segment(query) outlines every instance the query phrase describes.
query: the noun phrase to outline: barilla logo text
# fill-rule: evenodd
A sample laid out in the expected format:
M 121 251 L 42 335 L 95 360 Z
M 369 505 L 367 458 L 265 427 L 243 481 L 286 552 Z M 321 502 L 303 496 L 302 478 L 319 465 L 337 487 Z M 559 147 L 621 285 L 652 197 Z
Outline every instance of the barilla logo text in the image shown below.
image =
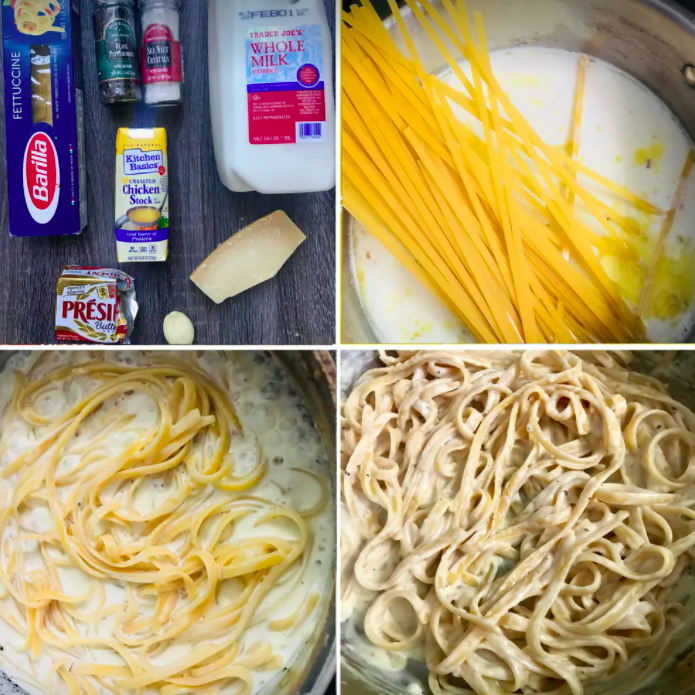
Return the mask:
M 58 206 L 60 191 L 60 170 L 57 151 L 52 140 L 46 133 L 37 132 L 30 139 L 25 150 L 23 170 L 24 195 L 28 210 L 34 220 L 42 225 L 52 221 Z
M 132 149 L 123 151 L 123 173 L 127 176 L 135 176 L 144 174 L 159 173 L 163 165 L 163 151 L 144 151 L 140 149 Z

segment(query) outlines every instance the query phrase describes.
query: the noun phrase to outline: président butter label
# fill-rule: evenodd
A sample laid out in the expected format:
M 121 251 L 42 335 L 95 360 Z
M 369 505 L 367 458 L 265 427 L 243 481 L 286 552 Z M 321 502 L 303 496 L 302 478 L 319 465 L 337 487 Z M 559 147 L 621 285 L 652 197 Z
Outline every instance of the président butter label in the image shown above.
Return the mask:
M 165 128 L 137 129 L 121 128 L 118 132 L 116 148 L 115 229 L 119 262 L 165 261 L 168 256 L 169 222 L 168 173 L 167 141 Z

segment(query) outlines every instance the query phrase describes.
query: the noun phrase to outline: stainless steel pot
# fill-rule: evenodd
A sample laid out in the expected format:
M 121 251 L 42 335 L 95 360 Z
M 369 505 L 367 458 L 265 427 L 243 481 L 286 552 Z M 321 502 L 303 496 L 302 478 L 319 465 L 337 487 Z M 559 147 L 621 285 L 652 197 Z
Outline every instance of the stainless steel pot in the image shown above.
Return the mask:
M 360 654 L 341 642 L 341 695 L 401 695 L 418 692 L 407 687 L 415 681 L 421 681 L 423 695 L 430 693 L 427 684 L 427 670 L 422 664 L 409 662 L 406 671 L 393 671 L 377 668 Z M 671 395 L 695 411 L 695 351 L 655 351 L 636 351 L 629 367 L 634 371 L 657 377 L 668 386 Z M 689 639 L 689 646 L 660 675 L 658 680 L 636 691 L 630 695 L 692 695 L 695 691 L 695 633 Z M 378 353 L 373 350 L 343 350 L 340 357 L 341 400 L 346 398 L 358 377 L 368 370 L 382 365 L 378 358 Z M 592 689 L 588 689 L 586 695 L 601 695 L 601 684 L 597 683 Z
M 304 397 L 327 452 L 330 465 L 331 489 L 335 491 L 336 481 L 336 368 L 332 356 L 326 351 L 290 351 L 276 350 L 271 353 L 294 380 Z M 313 643 L 309 645 L 303 657 L 304 664 L 296 663 L 290 673 L 292 677 L 281 691 L 285 695 L 295 694 L 310 695 L 324 695 L 336 673 L 336 614 L 335 599 L 327 604 L 320 628 L 316 631 Z M 335 583 L 330 589 L 334 596 Z
M 484 11 L 486 29 L 491 50 L 522 45 L 538 45 L 582 52 L 611 63 L 627 72 L 643 83 L 667 104 L 691 137 L 695 140 L 695 16 L 670 0 L 468 0 L 469 11 Z M 351 216 L 344 211 L 343 218 L 342 274 L 342 343 L 371 344 L 379 342 L 362 308 L 352 275 L 350 244 Z M 403 14 L 427 70 L 434 73 L 445 67 L 440 54 L 432 46 L 418 22 L 406 7 Z M 400 43 L 400 35 L 391 16 L 384 22 L 390 34 Z M 434 0 L 433 4 L 447 17 L 440 0 Z
M 329 469 L 326 473 L 332 482 L 331 488 L 335 491 L 336 413 L 336 368 L 331 354 L 325 351 L 276 350 L 271 352 L 274 358 L 294 381 L 304 398 L 328 454 Z M 304 695 L 324 695 L 335 675 L 336 669 L 336 648 L 335 639 L 336 627 L 334 585 L 328 588 L 334 599 L 326 603 L 321 620 L 312 641 L 293 664 L 280 684 L 275 687 L 275 693 L 281 695 L 293 695 L 298 692 Z M 12 682 L 4 673 L 0 670 L 0 695 L 26 695 L 25 691 Z M 17 351 L 0 349 L 0 372 L 4 369 L 8 359 Z

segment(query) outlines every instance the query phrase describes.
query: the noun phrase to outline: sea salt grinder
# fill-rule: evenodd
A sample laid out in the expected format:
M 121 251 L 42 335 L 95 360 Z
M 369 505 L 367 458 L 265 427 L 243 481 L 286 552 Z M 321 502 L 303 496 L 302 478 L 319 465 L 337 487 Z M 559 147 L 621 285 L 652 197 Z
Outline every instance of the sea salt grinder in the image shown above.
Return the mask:
M 154 106 L 176 105 L 183 102 L 183 59 L 180 38 L 180 0 L 140 0 L 142 32 L 142 73 L 145 90 L 145 103 Z

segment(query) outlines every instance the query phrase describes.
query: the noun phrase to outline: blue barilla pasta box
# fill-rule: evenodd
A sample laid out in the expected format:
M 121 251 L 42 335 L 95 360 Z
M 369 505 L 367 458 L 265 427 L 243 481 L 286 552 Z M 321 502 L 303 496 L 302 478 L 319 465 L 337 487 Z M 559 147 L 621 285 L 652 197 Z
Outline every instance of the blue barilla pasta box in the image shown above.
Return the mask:
M 15 237 L 69 235 L 79 234 L 87 224 L 83 89 L 81 63 L 79 0 L 0 0 L 2 4 L 8 195 L 10 234 Z

